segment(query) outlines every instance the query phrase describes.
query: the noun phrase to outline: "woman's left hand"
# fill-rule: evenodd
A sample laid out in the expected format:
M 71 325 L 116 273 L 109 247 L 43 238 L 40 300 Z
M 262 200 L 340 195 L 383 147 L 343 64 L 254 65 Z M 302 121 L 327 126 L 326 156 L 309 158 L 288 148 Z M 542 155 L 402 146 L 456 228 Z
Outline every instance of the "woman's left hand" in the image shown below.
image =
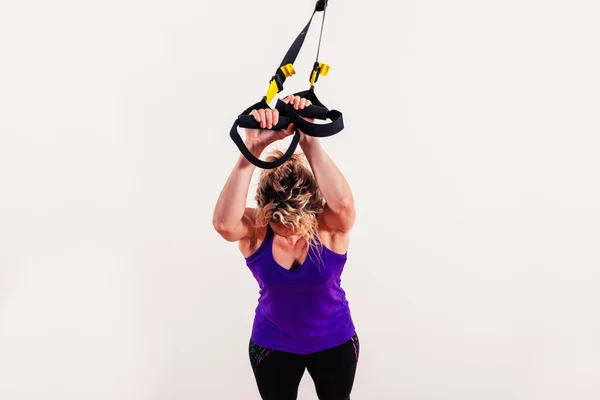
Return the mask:
M 290 95 L 285 98 L 281 100 L 287 104 L 293 105 L 294 109 L 297 110 L 301 110 L 311 105 L 312 104 L 310 100 L 303 98 L 299 96 Z M 314 123 L 314 119 L 301 117 L 304 119 L 309 122 Z
M 290 95 L 282 100 L 284 102 L 293 106 L 295 110 L 300 110 L 311 105 L 312 104 L 310 100 L 303 98 L 299 96 Z M 317 138 L 309 136 L 304 133 L 298 129 L 300 136 L 299 145 L 304 149 L 308 145 L 313 142 L 317 140 Z M 305 120 L 311 123 L 314 123 L 314 119 L 302 117 Z

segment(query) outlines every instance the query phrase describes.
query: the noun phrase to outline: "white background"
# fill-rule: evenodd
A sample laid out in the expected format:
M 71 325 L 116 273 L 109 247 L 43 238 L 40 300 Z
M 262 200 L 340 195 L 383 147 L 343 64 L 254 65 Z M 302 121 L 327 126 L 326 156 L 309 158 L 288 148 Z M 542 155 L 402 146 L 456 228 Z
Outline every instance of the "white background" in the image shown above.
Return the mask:
M 364 1 L 331 0 L 320 59 L 331 65 L 330 76 L 320 79 L 316 92 L 326 105 L 343 111 L 347 129 L 322 143 L 354 188 L 358 215 L 343 281 L 360 335 L 362 352 L 353 395 L 354 400 L 579 400 L 600 398 L 600 188 L 600 118 L 600 3 L 594 0 L 443 0 Z M 263 96 L 270 77 L 312 11 L 314 1 L 142 1 L 138 0 L 57 1 L 0 1 L 0 398 L 4 400 L 122 400 L 259 399 L 246 353 L 258 288 L 235 245 L 222 240 L 210 225 L 214 203 L 239 153 L 227 133 L 236 115 Z M 306 88 L 320 24 L 316 20 L 284 94 Z M 300 399 L 316 399 L 308 373 L 301 385 Z

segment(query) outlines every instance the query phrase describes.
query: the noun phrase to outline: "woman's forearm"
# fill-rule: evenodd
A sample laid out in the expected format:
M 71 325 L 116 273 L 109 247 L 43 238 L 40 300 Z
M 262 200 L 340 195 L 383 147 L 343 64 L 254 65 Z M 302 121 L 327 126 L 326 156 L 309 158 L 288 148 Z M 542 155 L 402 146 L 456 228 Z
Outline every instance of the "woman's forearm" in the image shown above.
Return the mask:
M 349 185 L 343 174 L 324 150 L 321 145 L 318 139 L 304 135 L 303 139 L 300 143 L 302 149 L 314 173 L 319 188 L 328 205 L 334 212 L 338 212 L 347 207 L 353 206 L 354 199 Z
M 245 212 L 248 193 L 251 180 L 255 167 L 253 164 L 246 160 L 244 156 L 240 155 L 219 196 L 213 215 L 213 225 L 219 231 L 225 231 L 233 229 L 238 226 Z M 251 150 L 257 157 L 261 154 L 261 150 Z

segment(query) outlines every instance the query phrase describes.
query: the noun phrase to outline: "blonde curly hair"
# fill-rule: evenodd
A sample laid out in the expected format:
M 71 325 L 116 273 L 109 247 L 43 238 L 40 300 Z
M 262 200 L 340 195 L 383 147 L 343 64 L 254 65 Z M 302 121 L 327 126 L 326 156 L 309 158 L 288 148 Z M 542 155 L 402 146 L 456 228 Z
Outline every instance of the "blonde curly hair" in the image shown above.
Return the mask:
M 272 169 L 266 169 L 261 172 L 255 197 L 258 207 L 256 225 L 264 228 L 270 222 L 279 223 L 292 230 L 306 240 L 310 248 L 316 247 L 320 249 L 317 217 L 323 210 L 325 201 L 317 185 L 316 180 L 304 155 L 297 153 L 279 167 Z M 285 154 L 279 150 L 274 150 L 265 160 L 270 162 L 278 159 Z

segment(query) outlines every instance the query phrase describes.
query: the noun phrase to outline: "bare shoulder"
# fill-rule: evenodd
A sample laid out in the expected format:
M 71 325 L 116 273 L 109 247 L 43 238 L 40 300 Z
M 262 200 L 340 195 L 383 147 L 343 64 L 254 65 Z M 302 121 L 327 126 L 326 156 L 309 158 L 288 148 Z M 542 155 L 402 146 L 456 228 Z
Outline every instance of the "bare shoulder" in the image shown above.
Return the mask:
M 248 257 L 254 253 L 260 246 L 264 240 L 266 233 L 266 227 L 256 227 L 253 232 L 253 234 L 238 241 L 238 245 L 240 250 L 244 257 Z M 257 208 L 246 208 L 244 217 L 248 224 L 255 225 Z
M 324 215 L 320 213 L 318 217 L 319 235 L 322 244 L 327 248 L 331 250 L 336 253 L 343 254 L 347 252 L 349 247 L 350 241 L 350 236 L 349 232 L 345 232 L 339 231 L 332 229 L 326 225 Z

